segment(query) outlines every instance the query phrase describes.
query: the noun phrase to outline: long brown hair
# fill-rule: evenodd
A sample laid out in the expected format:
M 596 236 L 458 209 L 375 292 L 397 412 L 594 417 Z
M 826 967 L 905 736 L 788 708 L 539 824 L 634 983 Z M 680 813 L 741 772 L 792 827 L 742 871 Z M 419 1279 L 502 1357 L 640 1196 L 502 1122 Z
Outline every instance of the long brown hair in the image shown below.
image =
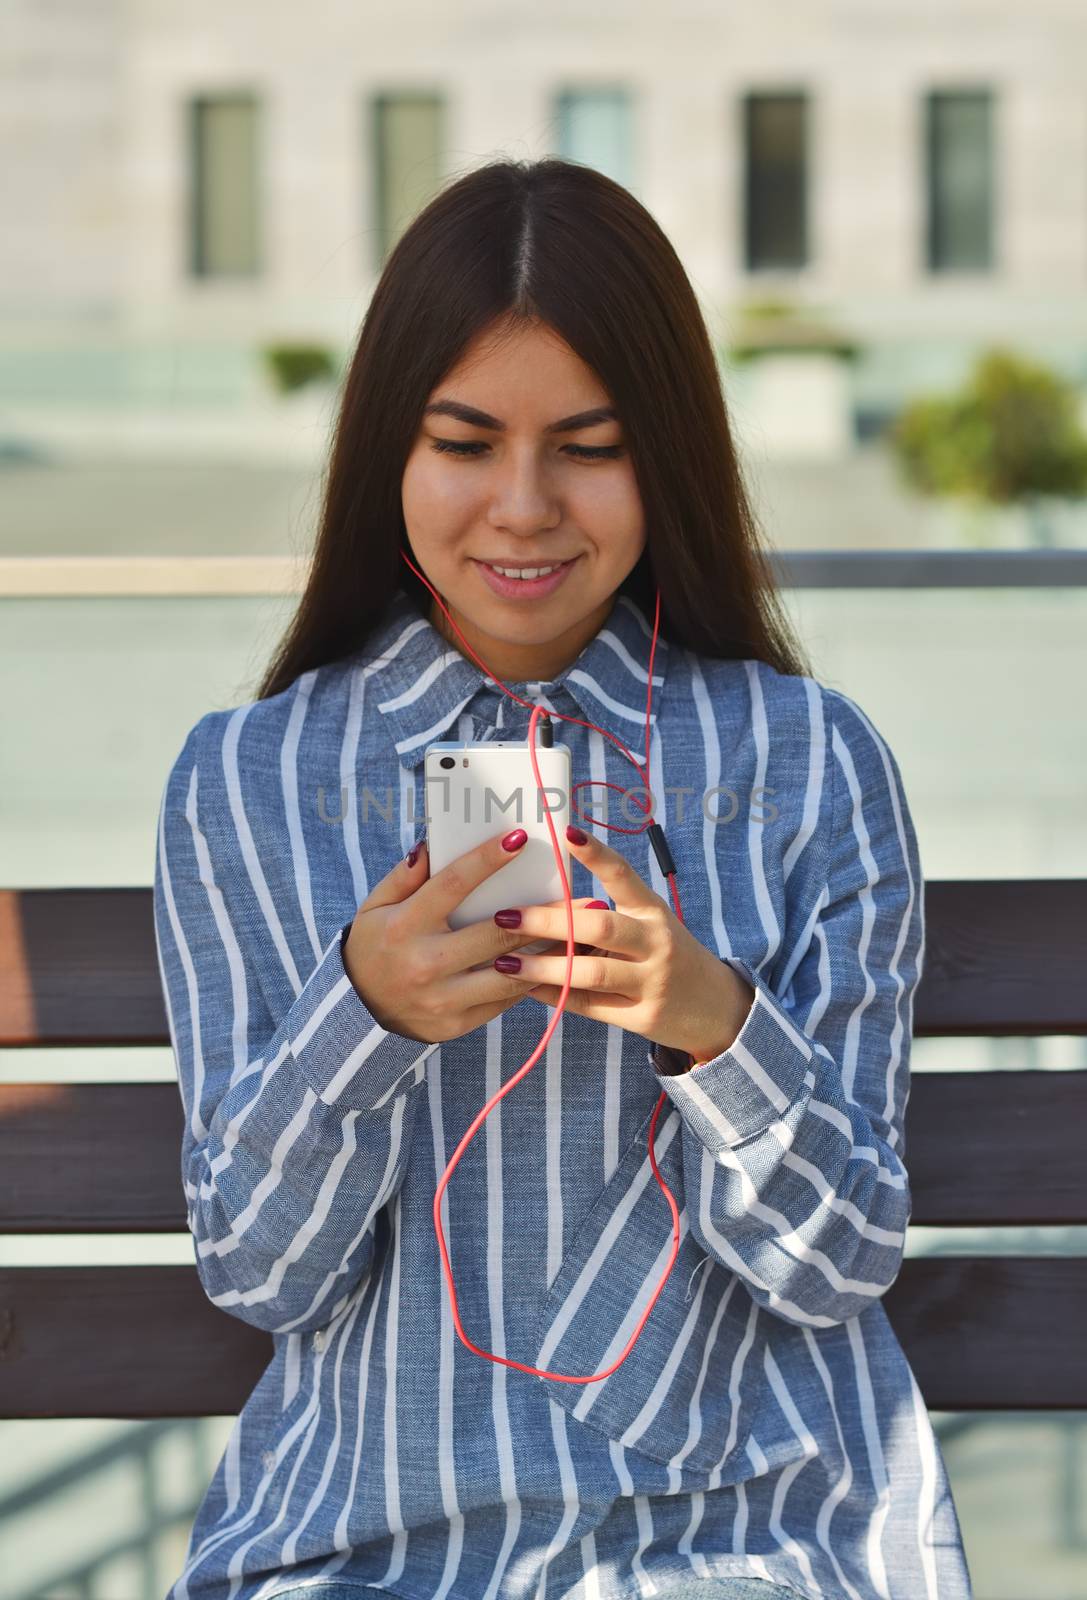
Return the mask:
M 427 617 L 433 597 L 401 558 L 401 548 L 414 560 L 401 509 L 401 480 L 428 398 L 474 337 L 498 319 L 540 320 L 554 329 L 598 376 L 619 415 L 646 516 L 646 548 L 622 585 L 653 622 L 656 584 L 661 596 L 661 630 L 669 640 L 708 657 L 760 659 L 786 674 L 811 674 L 780 600 L 736 458 L 714 351 L 693 290 L 674 248 L 649 212 L 627 189 L 592 168 L 554 157 L 535 161 L 494 160 L 447 184 L 409 224 L 387 260 L 367 309 L 345 381 L 325 477 L 320 527 L 304 593 L 257 692 L 260 700 L 287 689 L 301 673 L 362 649 L 400 586 Z

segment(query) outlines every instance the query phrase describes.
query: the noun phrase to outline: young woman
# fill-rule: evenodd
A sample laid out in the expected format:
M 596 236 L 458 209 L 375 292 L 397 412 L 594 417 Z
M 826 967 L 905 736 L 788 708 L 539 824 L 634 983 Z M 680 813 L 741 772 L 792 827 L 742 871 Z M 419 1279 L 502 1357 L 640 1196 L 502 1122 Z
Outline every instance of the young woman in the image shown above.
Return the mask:
M 923 955 L 922 873 L 899 768 L 886 742 L 853 698 L 814 679 L 787 629 L 742 484 L 713 353 L 691 286 L 665 236 L 631 194 L 591 169 L 551 160 L 486 165 L 444 188 L 401 237 L 373 294 L 342 396 L 313 567 L 301 603 L 255 700 L 200 717 L 168 776 L 159 823 L 154 899 L 160 961 L 185 1113 L 182 1172 L 200 1279 L 213 1304 L 273 1335 L 274 1356 L 238 1418 L 199 1513 L 171 1600 L 393 1595 L 418 1600 L 699 1597 L 703 1600 L 956 1600 L 971 1593 L 955 1510 L 924 1402 L 880 1300 L 900 1270 L 911 1203 L 903 1140 L 914 997 Z M 565 1008 L 537 1064 L 494 1108 L 465 1150 L 439 1205 L 464 1337 L 456 1328 L 433 1219 L 436 1188 L 468 1126 L 539 1044 L 567 979 L 564 902 L 450 931 L 448 913 L 524 841 L 511 826 L 432 876 L 422 835 L 424 749 L 439 738 L 524 740 L 538 704 L 572 752 L 578 834 L 570 843 L 575 948 Z M 673 1217 L 649 1159 L 649 1126 L 661 1094 L 654 1158 L 678 1209 L 678 1256 L 635 1342 L 617 1366 L 674 1249 Z M 647 830 L 660 824 L 677 871 L 666 879 Z M 557 566 L 550 579 L 501 578 L 493 568 Z M 540 937 L 555 948 L 509 961 Z

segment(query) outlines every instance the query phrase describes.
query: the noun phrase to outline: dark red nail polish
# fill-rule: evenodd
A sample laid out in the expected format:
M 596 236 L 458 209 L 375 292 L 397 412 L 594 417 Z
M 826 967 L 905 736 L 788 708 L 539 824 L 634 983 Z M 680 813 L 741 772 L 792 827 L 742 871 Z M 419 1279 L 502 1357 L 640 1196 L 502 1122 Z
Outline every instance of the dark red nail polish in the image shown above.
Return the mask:
M 608 903 L 600 900 L 593 900 L 587 903 L 586 909 L 609 909 Z
M 583 845 L 588 842 L 587 835 L 579 828 L 573 825 L 567 825 L 566 834 L 568 841 L 578 845 Z
M 527 840 L 527 831 L 519 827 L 503 837 L 501 842 L 504 849 L 511 852 L 521 848 Z
M 420 844 L 416 843 L 410 850 L 406 858 L 406 863 L 409 867 L 414 867 L 418 858 L 420 848 Z
M 522 917 L 521 911 L 517 909 L 505 909 L 497 911 L 494 915 L 494 920 L 497 925 L 503 928 L 512 929 L 517 928 L 521 925 Z
M 521 969 L 521 959 L 514 955 L 502 955 L 494 960 L 493 964 L 496 969 L 504 973 L 518 973 Z

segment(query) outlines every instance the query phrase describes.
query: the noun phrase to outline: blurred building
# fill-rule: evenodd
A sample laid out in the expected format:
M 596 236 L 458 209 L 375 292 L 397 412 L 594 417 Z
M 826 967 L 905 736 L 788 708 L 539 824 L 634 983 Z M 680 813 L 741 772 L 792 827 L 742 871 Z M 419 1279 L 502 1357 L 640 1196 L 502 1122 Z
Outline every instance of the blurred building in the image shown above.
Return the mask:
M 0 281 L 0 395 L 45 395 L 63 350 L 63 388 L 131 396 L 188 384 L 201 395 L 245 393 L 254 344 L 283 338 L 349 343 L 390 243 L 443 179 L 493 157 L 561 153 L 610 173 L 646 203 L 675 244 L 706 308 L 726 333 L 744 300 L 782 299 L 817 308 L 865 345 L 867 398 L 876 410 L 916 382 L 957 377 L 965 350 L 1014 331 L 1074 377 L 1087 373 L 1087 97 L 1084 92 L 1087 8 L 1064 0 L 957 0 L 952 7 L 925 0 L 819 0 L 769 7 L 746 0 L 627 5 L 420 3 L 362 7 L 322 0 L 307 5 L 99 0 L 64 6 L 8 0 L 0 72 L 0 138 L 5 152 Z M 181 374 L 170 368 L 179 341 L 189 351 Z

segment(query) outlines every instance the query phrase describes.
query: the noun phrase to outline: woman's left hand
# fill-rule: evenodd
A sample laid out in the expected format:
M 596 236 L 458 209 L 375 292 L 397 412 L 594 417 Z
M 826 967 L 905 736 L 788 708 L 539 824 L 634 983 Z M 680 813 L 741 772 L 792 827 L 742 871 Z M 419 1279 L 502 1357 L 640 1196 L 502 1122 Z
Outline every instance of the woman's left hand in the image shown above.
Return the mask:
M 592 947 L 591 953 L 572 957 L 570 989 L 564 1009 L 624 1028 L 649 1040 L 691 1054 L 696 1061 L 709 1060 L 732 1044 L 756 997 L 751 986 L 695 937 L 621 855 L 590 833 L 582 846 L 570 840 L 569 849 L 604 886 L 614 904 L 614 911 L 572 906 L 575 943 Z M 508 977 L 512 985 L 522 985 L 526 994 L 554 1007 L 558 1004 L 566 974 L 566 954 L 519 954 L 521 969 Z M 568 935 L 565 900 L 523 908 L 519 934 L 555 940 L 565 946 Z

